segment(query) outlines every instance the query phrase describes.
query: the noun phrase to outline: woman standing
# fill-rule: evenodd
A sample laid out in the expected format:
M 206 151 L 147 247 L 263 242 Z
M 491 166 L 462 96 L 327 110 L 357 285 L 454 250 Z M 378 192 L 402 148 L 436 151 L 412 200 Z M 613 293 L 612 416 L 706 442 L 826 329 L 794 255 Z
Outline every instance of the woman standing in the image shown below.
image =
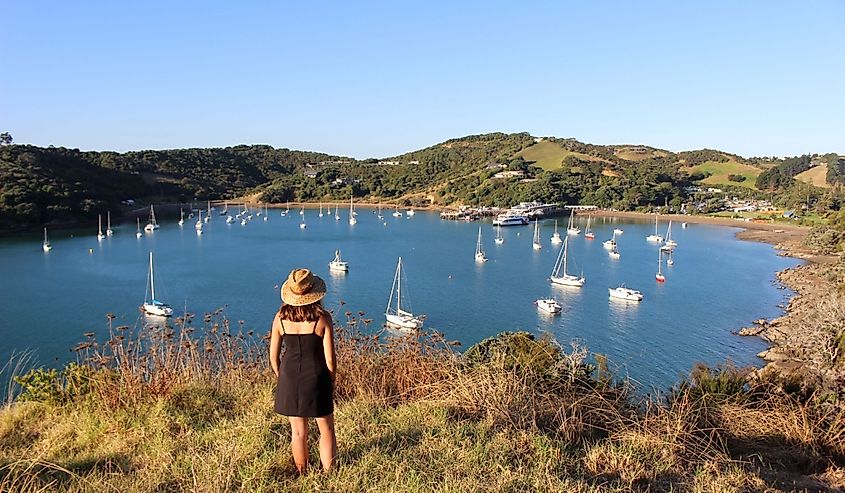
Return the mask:
M 308 458 L 308 418 L 315 418 L 320 432 L 319 453 L 324 471 L 329 471 L 333 464 L 337 449 L 333 417 L 333 383 L 336 369 L 331 315 L 322 307 L 321 299 L 325 296 L 326 286 L 324 281 L 307 269 L 295 269 L 290 274 L 281 289 L 282 306 L 274 318 L 271 331 L 270 352 L 271 366 L 278 379 L 275 396 L 275 412 L 287 416 L 291 426 L 291 446 L 295 464 L 299 473 L 306 473 Z M 284 354 L 280 357 L 282 342 L 285 346 Z

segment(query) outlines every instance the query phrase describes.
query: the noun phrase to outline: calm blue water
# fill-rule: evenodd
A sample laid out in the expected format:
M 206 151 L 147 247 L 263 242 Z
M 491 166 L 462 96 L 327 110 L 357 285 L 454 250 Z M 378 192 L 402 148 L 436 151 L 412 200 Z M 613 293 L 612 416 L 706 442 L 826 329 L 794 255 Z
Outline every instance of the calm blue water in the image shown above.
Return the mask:
M 340 222 L 328 215 L 319 219 L 315 210 L 306 211 L 308 228 L 300 231 L 298 213 L 286 218 L 270 209 L 269 221 L 254 220 L 246 226 L 225 223 L 216 213 L 199 238 L 190 221 L 182 229 L 174 222 L 165 222 L 157 233 L 136 240 L 134 223 L 115 227 L 115 235 L 98 244 L 93 231 L 52 233 L 53 252 L 41 252 L 40 237 L 0 239 L 0 361 L 6 361 L 14 350 L 33 349 L 39 363 L 63 362 L 74 356 L 69 350 L 88 331 L 106 334 L 106 312 L 116 314 L 115 324 L 137 325 L 140 318 L 138 306 L 143 303 L 149 250 L 155 252 L 159 297 L 177 310 L 200 314 L 224 306 L 231 321 L 243 320 L 245 328 L 266 329 L 280 302 L 278 288 L 292 268 L 307 266 L 327 280 L 326 305 L 342 317 L 345 311 L 362 311 L 381 325 L 398 255 L 403 257 L 412 310 L 427 315 L 426 325 L 467 346 L 502 330 L 550 331 L 564 344 L 577 339 L 594 352 L 607 354 L 620 371 L 647 386 L 670 386 L 696 362 L 718 363 L 729 359 L 741 365 L 759 365 L 755 354 L 765 347 L 760 339 L 736 337 L 729 332 L 761 317 L 774 317 L 789 293 L 774 286 L 775 272 L 796 264 L 795 260 L 776 256 L 770 245 L 735 240 L 735 228 L 693 225 L 684 230 L 676 223 L 672 236 L 679 242 L 673 267 L 665 267 L 666 284 L 654 282 L 658 247 L 645 241 L 654 224 L 607 220 L 594 225 L 596 241 L 580 236 L 570 238 L 570 271 L 583 272 L 588 281 L 582 290 L 552 286 L 546 281 L 559 249 L 550 243 L 554 220 L 541 222 L 543 250 L 532 250 L 532 227 L 503 227 L 504 245 L 494 245 L 495 229 L 488 223 L 442 222 L 436 214 L 421 212 L 411 219 L 387 216 L 384 226 L 369 209 L 361 209 L 357 226 L 349 226 L 345 211 Z M 645 300 L 639 304 L 609 302 L 607 288 L 622 283 L 644 292 Z M 565 307 L 561 315 L 551 316 L 538 312 L 532 301 L 551 295 Z M 622 227 L 625 233 L 618 238 L 621 260 L 611 260 L 600 243 L 610 237 L 613 227 Z M 347 275 L 330 275 L 327 264 L 338 247 L 351 265 Z M 476 264 L 473 258 L 479 223 L 483 229 L 488 263 Z

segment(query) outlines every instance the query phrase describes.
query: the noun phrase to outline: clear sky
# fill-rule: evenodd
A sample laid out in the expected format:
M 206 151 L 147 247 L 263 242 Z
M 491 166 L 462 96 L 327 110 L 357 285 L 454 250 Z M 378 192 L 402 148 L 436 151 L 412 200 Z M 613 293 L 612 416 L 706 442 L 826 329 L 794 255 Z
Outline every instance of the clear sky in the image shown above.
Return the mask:
M 793 155 L 809 152 L 845 152 L 845 1 L 672 1 L 496 2 L 425 1 L 331 2 L 0 1 L 0 131 L 10 131 L 17 142 L 99 150 L 199 147 L 255 143 L 359 157 L 387 157 L 464 135 L 496 131 L 572 137 L 597 144 L 640 143 L 675 150 L 717 148 L 745 155 Z

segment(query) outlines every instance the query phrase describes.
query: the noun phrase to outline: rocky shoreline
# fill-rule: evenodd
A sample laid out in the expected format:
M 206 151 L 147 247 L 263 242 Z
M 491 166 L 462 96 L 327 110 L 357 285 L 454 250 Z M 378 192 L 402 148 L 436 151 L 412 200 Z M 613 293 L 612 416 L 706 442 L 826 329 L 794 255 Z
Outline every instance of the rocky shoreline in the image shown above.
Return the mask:
M 771 346 L 757 355 L 768 363 L 756 372 L 759 376 L 769 373 L 799 378 L 829 388 L 835 388 L 845 383 L 845 371 L 836 368 L 838 343 L 836 334 L 841 334 L 845 325 L 845 297 L 837 291 L 837 283 L 845 270 L 845 259 L 837 255 L 818 255 L 804 246 L 803 241 L 809 229 L 784 231 L 777 235 L 767 234 L 772 232 L 745 230 L 737 234 L 739 239 L 772 243 L 781 255 L 806 260 L 804 264 L 777 272 L 777 279 L 784 286 L 794 291 L 794 295 L 784 307 L 785 315 L 769 320 L 762 319 L 755 321 L 754 326 L 741 329 L 736 334 L 742 336 L 759 336 Z

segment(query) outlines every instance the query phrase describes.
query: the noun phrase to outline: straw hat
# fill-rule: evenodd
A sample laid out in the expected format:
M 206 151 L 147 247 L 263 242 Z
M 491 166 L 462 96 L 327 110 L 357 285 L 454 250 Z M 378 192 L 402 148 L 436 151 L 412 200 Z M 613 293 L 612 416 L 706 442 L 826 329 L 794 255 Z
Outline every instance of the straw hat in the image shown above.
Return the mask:
M 310 304 L 320 300 L 326 295 L 326 286 L 324 281 L 319 277 L 315 275 L 308 269 L 296 269 L 291 272 L 281 288 L 281 298 L 284 303 L 293 306 L 302 306 Z

